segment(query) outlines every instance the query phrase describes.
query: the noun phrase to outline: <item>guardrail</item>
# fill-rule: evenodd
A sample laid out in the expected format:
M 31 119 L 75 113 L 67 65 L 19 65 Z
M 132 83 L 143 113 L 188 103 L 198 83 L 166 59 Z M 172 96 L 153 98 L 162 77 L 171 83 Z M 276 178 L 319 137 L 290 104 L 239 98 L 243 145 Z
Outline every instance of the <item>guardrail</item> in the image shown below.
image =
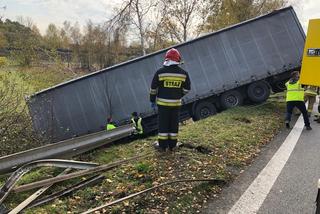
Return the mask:
M 22 165 L 36 160 L 52 158 L 66 158 L 81 154 L 83 153 L 102 146 L 123 138 L 129 136 L 134 131 L 134 127 L 131 125 L 127 125 L 116 128 L 110 131 L 103 131 L 92 134 L 87 135 L 80 137 L 67 140 L 52 144 L 47 145 L 17 153 L 6 156 L 0 158 L 0 174 L 2 174 L 13 171 L 18 167 Z
M 10 192 L 11 190 L 21 177 L 28 172 L 33 169 L 39 167 L 47 166 L 64 168 L 81 169 L 87 169 L 92 168 L 98 166 L 98 164 L 85 162 L 75 161 L 66 160 L 52 159 L 47 159 L 45 160 L 40 160 L 29 163 L 21 167 L 11 175 L 3 186 L 1 187 L 0 192 L 0 204 L 1 204 Z

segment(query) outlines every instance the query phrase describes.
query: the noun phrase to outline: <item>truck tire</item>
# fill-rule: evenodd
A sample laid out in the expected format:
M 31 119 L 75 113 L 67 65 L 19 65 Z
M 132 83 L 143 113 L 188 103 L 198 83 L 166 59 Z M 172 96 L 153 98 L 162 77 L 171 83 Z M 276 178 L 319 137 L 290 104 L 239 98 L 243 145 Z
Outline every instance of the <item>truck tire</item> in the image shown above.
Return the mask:
M 247 89 L 248 98 L 253 102 L 255 103 L 259 103 L 263 102 L 267 100 L 270 94 L 270 90 L 266 82 L 262 81 L 258 81 L 260 82 L 255 82 L 250 84 Z
M 285 84 L 286 80 L 282 81 L 275 82 L 275 83 L 271 85 L 272 89 L 273 92 L 276 93 L 282 92 L 286 90 L 286 88 Z
M 211 103 L 206 101 L 205 101 L 198 103 L 194 109 L 193 116 L 193 118 L 195 121 L 206 118 L 217 113 L 217 110 L 214 104 Z
M 243 97 L 241 93 L 239 91 L 235 90 L 230 90 L 232 91 L 228 91 L 222 94 L 220 98 L 222 108 L 227 109 L 232 107 L 239 106 L 243 104 Z

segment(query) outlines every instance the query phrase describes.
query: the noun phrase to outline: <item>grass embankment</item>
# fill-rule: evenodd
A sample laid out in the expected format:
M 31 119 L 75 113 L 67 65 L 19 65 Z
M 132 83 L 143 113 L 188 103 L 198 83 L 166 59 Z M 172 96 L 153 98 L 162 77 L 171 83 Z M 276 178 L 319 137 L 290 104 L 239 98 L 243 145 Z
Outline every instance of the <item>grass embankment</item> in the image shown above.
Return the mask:
M 179 139 L 183 143 L 202 148 L 201 151 L 184 147 L 173 153 L 168 153 L 161 155 L 155 153 L 152 144 L 157 137 L 150 137 L 146 139 L 137 140 L 129 144 L 117 145 L 104 150 L 99 150 L 81 157 L 80 159 L 104 164 L 140 154 L 151 153 L 151 157 L 130 163 L 104 173 L 106 178 L 101 185 L 85 188 L 66 198 L 62 198 L 42 207 L 27 210 L 27 213 L 78 213 L 155 185 L 172 180 L 186 178 L 218 178 L 230 181 L 259 153 L 262 146 L 270 141 L 282 126 L 284 103 L 270 102 L 256 107 L 239 107 L 225 111 L 215 116 L 194 123 L 190 121 L 185 125 L 181 127 Z M 205 182 L 198 183 L 183 183 L 164 187 L 150 193 L 142 195 L 101 211 L 108 213 L 196 213 L 201 211 L 209 198 L 216 197 L 222 188 Z M 17 194 L 7 199 L 7 203 L 11 208 L 18 204 L 27 194 Z M 21 182 L 25 183 L 36 180 L 32 173 Z M 58 184 L 56 188 L 64 187 L 68 184 Z
M 35 147 L 41 144 L 35 137 L 32 130 L 31 118 L 29 117 L 25 101 L 25 97 L 38 91 L 49 87 L 68 79 L 75 77 L 76 74 L 63 70 L 57 66 L 44 68 L 36 67 L 29 67 L 6 66 L 0 68 L 0 157 L 6 155 Z
M 57 84 L 75 77 L 79 76 L 79 74 L 74 73 L 70 71 L 64 70 L 58 66 L 46 67 L 27 67 L 9 66 L 0 67 L 0 89 L 4 89 L 4 87 L 14 87 L 15 92 L 19 95 L 27 96 L 44 89 L 53 86 Z M 20 99 L 21 102 L 23 105 L 24 99 Z

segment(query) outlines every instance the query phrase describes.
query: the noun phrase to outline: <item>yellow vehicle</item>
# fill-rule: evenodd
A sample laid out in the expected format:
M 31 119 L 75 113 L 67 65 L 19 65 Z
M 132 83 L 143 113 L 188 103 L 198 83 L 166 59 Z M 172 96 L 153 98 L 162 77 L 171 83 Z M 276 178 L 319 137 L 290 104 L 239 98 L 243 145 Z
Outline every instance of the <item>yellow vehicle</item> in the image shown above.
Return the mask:
M 301 84 L 315 86 L 320 86 L 320 19 L 313 19 L 309 21 L 307 36 L 304 51 L 302 64 L 300 80 Z

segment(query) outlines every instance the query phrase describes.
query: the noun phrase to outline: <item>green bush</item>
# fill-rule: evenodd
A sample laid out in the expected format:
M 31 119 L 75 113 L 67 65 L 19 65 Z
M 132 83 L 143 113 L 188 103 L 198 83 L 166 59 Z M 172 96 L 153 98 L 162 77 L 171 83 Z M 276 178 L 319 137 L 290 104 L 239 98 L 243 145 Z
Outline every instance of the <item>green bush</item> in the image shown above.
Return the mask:
M 139 163 L 135 165 L 135 169 L 140 173 L 147 173 L 151 170 L 151 166 L 147 163 L 142 163 L 144 162 L 140 163 Z
M 0 65 L 0 156 L 6 155 L 40 146 L 44 143 L 41 139 L 37 139 L 37 135 L 33 131 L 31 119 L 29 115 L 28 108 L 26 104 L 25 97 L 45 88 L 52 86 L 65 80 L 74 77 L 75 74 L 71 72 L 67 72 L 58 66 L 46 67 L 21 67 L 13 66 L 8 64 L 2 67 Z M 15 61 L 9 61 L 10 63 Z

